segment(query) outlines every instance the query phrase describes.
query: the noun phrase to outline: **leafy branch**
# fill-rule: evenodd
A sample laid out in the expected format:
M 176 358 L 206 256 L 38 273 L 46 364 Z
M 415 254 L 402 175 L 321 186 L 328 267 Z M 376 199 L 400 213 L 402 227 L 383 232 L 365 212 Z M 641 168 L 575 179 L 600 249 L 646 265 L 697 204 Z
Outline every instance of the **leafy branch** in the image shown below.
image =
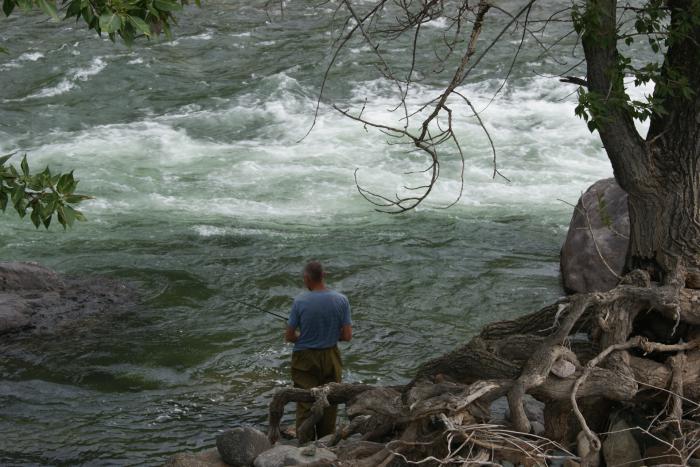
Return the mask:
M 8 206 L 13 207 L 22 219 L 28 214 L 36 229 L 43 225 L 47 230 L 55 216 L 64 229 L 73 225 L 76 220 L 81 221 L 86 221 L 84 214 L 72 206 L 92 197 L 75 193 L 78 182 L 73 176 L 73 172 L 52 174 L 48 166 L 41 172 L 32 174 L 28 164 L 26 154 L 22 158 L 19 169 L 12 165 L 7 163 L 14 153 L 0 157 L 0 208 L 4 213 Z
M 164 33 L 167 38 L 171 36 L 171 25 L 177 23 L 174 14 L 190 3 L 190 0 L 60 0 L 60 12 L 57 0 L 3 0 L 2 9 L 5 15 L 10 16 L 16 7 L 25 12 L 29 12 L 37 8 L 56 21 L 60 20 L 59 13 L 64 13 L 64 19 L 75 18 L 76 21 L 84 21 L 88 28 L 95 31 L 100 35 L 105 32 L 113 42 L 118 35 L 125 43 L 130 44 L 138 37 L 145 37 L 149 38 Z M 200 6 L 201 0 L 192 0 L 195 5 Z

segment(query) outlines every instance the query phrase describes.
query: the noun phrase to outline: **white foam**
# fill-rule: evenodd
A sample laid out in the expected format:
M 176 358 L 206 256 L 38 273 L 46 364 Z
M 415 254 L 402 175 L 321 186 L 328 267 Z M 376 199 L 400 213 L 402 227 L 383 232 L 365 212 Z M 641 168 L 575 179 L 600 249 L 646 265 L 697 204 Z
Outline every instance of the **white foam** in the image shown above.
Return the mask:
M 45 57 L 43 53 L 39 52 L 26 52 L 21 55 L 14 60 L 12 60 L 0 66 L 0 70 L 6 70 L 16 68 L 20 68 L 23 66 L 23 62 L 35 62 Z
M 429 159 L 407 146 L 386 144 L 387 137 L 324 108 L 311 135 L 297 144 L 312 122 L 315 96 L 306 90 L 294 78 L 282 73 L 263 79 L 263 85 L 271 91 L 239 96 L 230 106 L 214 109 L 195 104 L 185 105 L 174 113 L 128 124 L 98 126 L 76 133 L 52 135 L 52 143 L 33 151 L 34 159 L 49 161 L 60 153 L 62 164 L 79 167 L 82 180 L 110 180 L 118 186 L 102 182 L 97 194 L 126 202 L 129 209 L 151 209 L 171 211 L 190 218 L 292 218 L 323 222 L 339 213 L 368 213 L 373 209 L 355 190 L 353 172 L 358 169 L 359 182 L 367 189 L 393 198 L 395 192 L 408 193 L 402 186 L 424 184 L 426 174 L 407 175 L 403 172 L 425 170 Z M 455 127 L 466 157 L 465 190 L 456 210 L 493 206 L 561 206 L 559 198 L 573 202 L 590 183 L 613 174 L 596 135 L 590 135 L 584 123 L 573 115 L 574 102 L 558 100 L 571 90 L 555 81 L 539 78 L 512 86 L 481 115 L 497 146 L 500 170 L 513 181 L 492 180 L 492 154 L 485 134 L 468 110 L 454 102 Z M 400 126 L 400 113 L 389 111 L 393 90 L 377 82 L 356 83 L 353 112 L 359 111 L 366 95 L 369 99 L 363 115 L 378 122 Z M 439 207 L 453 202 L 459 192 L 459 162 L 454 150 L 442 151 L 441 179 L 423 208 Z M 225 127 L 242 136 L 226 141 L 195 137 L 185 129 L 193 121 L 199 127 Z M 493 84 L 486 82 L 462 88 L 480 110 L 488 104 Z M 440 89 L 416 86 L 408 98 L 412 107 L 437 95 Z M 202 236 L 224 234 L 204 223 L 194 230 Z M 94 204 L 96 210 L 108 207 Z
M 226 229 L 219 227 L 208 225 L 198 225 L 193 228 L 198 235 L 202 237 L 222 236 L 226 234 Z
M 40 52 L 28 52 L 19 56 L 18 59 L 20 61 L 30 61 L 35 62 L 42 58 L 44 58 L 44 54 Z
M 207 32 L 200 34 L 192 36 L 188 36 L 187 39 L 191 40 L 200 41 L 207 41 L 212 39 L 213 37 L 213 32 L 211 31 L 207 31 Z
M 77 85 L 77 81 L 87 81 L 89 78 L 98 74 L 106 68 L 107 64 L 102 57 L 96 57 L 91 62 L 89 66 L 82 68 L 76 68 L 68 71 L 68 77 L 60 81 L 57 85 L 42 89 L 36 93 L 32 94 L 21 100 L 39 98 L 52 97 L 66 93 L 73 89 Z

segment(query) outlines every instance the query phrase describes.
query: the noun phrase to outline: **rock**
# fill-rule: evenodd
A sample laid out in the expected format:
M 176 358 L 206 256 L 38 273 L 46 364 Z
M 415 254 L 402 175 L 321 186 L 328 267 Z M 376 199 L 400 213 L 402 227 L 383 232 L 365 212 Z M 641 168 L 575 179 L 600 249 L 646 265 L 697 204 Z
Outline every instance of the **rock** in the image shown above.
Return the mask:
M 613 178 L 598 181 L 589 188 L 580 199 L 573 214 L 566 239 L 561 251 L 560 263 L 564 288 L 569 291 L 582 293 L 609 290 L 617 285 L 618 279 L 615 275 L 619 275 L 623 268 L 628 245 L 629 227 L 629 217 L 626 194 Z M 615 273 L 614 274 L 605 266 L 606 262 Z M 590 235 L 593 230 L 594 241 Z M 605 264 L 601 258 L 605 258 Z
M 491 403 L 490 410 L 489 423 L 493 424 L 504 425 L 506 422 L 509 415 L 508 405 L 507 398 L 503 396 L 496 399 Z
M 541 423 L 537 421 L 533 421 L 532 423 L 531 421 L 531 431 L 536 435 L 541 436 L 544 434 L 545 430 L 545 426 Z
M 528 394 L 525 394 L 523 401 L 524 409 L 527 417 L 530 422 L 537 422 L 544 426 L 544 404 Z M 510 420 L 510 410 L 508 406 L 507 400 L 504 396 L 505 409 L 503 412 L 503 417 L 508 420 Z M 492 403 L 492 417 L 494 414 L 493 412 L 494 408 Z M 494 403 L 499 400 L 498 398 Z
M 169 458 L 164 465 L 164 467 L 229 467 L 221 458 L 217 450 L 215 449 L 210 449 L 196 454 L 190 453 L 183 453 L 177 454 Z
M 250 466 L 258 455 L 271 448 L 271 446 L 266 436 L 261 432 L 251 427 L 236 427 L 217 436 L 216 443 L 218 451 L 222 459 L 227 463 L 236 466 Z
M 89 317 L 103 317 L 106 312 L 122 311 L 135 304 L 138 298 L 133 288 L 121 282 L 108 278 L 98 276 L 80 277 L 63 277 L 51 270 L 35 263 L 15 263 L 1 262 L 0 267 L 0 335 L 15 333 L 51 334 L 60 330 L 64 327 L 80 323 L 83 327 Z M 2 337 L 6 341 L 10 337 Z
M 559 359 L 552 364 L 551 372 L 555 375 L 560 378 L 566 378 L 574 374 L 576 370 L 575 364 L 563 359 Z
M 317 440 L 316 440 L 314 444 L 318 447 L 320 447 L 324 448 L 329 446 L 335 438 L 335 434 L 329 434 Z
M 0 294 L 0 335 L 17 330 L 25 329 L 30 326 L 30 319 L 28 313 L 27 303 L 18 296 L 14 294 Z
M 327 449 L 321 448 L 313 447 L 313 455 L 308 447 L 297 447 L 281 445 L 277 445 L 271 449 L 262 453 L 254 460 L 254 467 L 279 467 L 295 465 L 301 465 L 322 460 L 334 460 L 338 457 L 332 452 Z
M 641 451 L 639 446 L 631 430 L 632 426 L 628 424 L 625 420 L 618 418 L 612 425 L 607 436 L 603 442 L 602 450 L 605 461 L 608 466 L 623 465 L 627 467 L 635 467 L 643 465 Z
M 33 262 L 0 262 L 0 291 L 37 290 L 60 290 L 64 284 L 57 273 L 45 267 Z

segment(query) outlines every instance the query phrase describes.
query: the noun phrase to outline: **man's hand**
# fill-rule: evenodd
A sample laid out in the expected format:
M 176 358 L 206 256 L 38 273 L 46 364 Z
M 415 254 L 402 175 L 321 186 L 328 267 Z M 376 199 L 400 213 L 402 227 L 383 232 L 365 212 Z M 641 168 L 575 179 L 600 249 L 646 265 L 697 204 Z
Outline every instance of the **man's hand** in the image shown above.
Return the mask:
M 295 328 L 289 326 L 286 328 L 285 335 L 285 341 L 293 343 L 297 341 L 299 336 Z
M 339 340 L 342 341 L 351 341 L 352 337 L 352 325 L 345 325 L 341 327 Z

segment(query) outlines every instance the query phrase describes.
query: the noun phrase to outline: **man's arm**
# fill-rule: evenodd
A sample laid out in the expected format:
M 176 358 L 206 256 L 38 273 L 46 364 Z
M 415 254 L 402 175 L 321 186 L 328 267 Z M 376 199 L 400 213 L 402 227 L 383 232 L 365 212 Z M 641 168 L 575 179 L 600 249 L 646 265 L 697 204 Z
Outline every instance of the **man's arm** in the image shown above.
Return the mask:
M 340 336 L 339 340 L 342 341 L 351 341 L 352 337 L 352 325 L 348 324 L 342 326 L 340 332 Z
M 296 328 L 295 328 L 291 326 L 287 326 L 285 333 L 285 341 L 293 343 L 297 341 L 298 339 L 298 335 L 296 332 Z

